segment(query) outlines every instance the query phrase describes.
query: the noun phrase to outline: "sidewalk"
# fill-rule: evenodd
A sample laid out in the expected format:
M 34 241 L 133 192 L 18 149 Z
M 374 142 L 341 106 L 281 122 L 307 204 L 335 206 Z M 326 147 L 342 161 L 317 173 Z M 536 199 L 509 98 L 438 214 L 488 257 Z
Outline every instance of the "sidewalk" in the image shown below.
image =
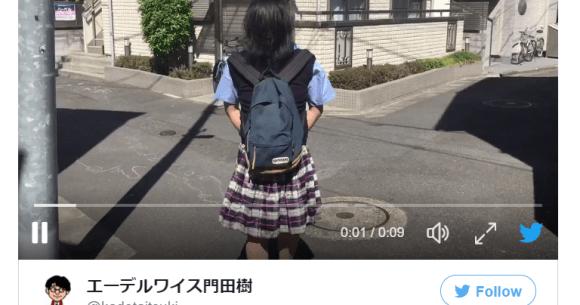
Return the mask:
M 525 61 L 518 65 L 509 63 L 501 62 L 492 62 L 491 66 L 483 68 L 489 73 L 498 74 L 512 74 L 519 73 L 528 72 L 553 68 L 558 66 L 558 59 L 554 58 L 534 57 L 534 59 L 530 62 Z

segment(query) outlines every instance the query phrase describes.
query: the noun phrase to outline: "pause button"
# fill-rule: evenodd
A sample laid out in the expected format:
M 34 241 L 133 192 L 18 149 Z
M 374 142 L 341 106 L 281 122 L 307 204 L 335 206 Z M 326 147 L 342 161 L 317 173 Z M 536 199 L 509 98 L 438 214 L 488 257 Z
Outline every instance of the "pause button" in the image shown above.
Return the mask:
M 38 241 L 38 230 L 39 232 L 38 226 L 38 222 L 33 222 L 32 225 L 32 243 L 37 245 Z M 41 225 L 41 243 L 46 244 L 47 242 L 47 222 L 42 222 Z

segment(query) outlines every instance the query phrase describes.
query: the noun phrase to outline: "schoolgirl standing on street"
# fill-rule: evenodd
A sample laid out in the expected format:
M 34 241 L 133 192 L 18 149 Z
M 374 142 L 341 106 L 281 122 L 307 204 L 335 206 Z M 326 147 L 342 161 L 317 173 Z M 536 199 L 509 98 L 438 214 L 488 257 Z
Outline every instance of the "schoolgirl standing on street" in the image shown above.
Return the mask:
M 305 232 L 306 226 L 313 224 L 322 204 L 314 162 L 306 145 L 307 133 L 314 125 L 323 112 L 323 106 L 334 98 L 335 94 L 325 72 L 310 52 L 301 50 L 292 39 L 294 26 L 288 0 L 254 0 L 247 9 L 243 25 L 245 31 L 244 50 L 228 60 L 214 98 L 224 102 L 226 112 L 235 128 L 240 132 L 241 140 L 238 150 L 236 166 L 219 213 L 219 220 L 224 227 L 240 231 L 247 236 L 246 251 L 248 259 L 268 259 L 268 239 L 277 238 L 280 259 L 290 259 L 294 257 L 301 233 Z M 259 132 L 266 134 L 274 132 L 278 126 L 294 128 L 287 134 L 300 134 L 300 141 L 291 141 L 292 146 L 284 156 L 284 150 L 280 150 L 281 157 L 271 158 L 273 166 L 283 163 L 284 169 L 262 170 L 259 163 L 270 162 L 270 157 L 260 157 L 275 150 L 274 146 L 265 148 L 250 144 Z M 286 117 L 300 120 L 303 125 L 296 130 L 298 124 L 284 125 Z M 263 101 L 264 94 L 274 94 L 275 105 Z M 268 136 L 277 141 L 288 137 L 281 134 Z M 286 115 L 292 113 L 299 116 Z

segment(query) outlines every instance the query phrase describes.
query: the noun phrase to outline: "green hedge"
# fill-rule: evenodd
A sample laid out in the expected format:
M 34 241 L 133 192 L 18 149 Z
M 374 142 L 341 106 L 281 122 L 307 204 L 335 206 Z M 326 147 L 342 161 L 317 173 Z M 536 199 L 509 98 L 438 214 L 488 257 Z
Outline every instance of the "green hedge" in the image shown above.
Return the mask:
M 184 66 L 171 70 L 169 76 L 188 80 L 206 78 L 211 78 L 213 69 L 211 63 L 205 62 L 195 63 L 191 71 Z M 154 57 L 144 56 L 118 56 L 115 61 L 115 66 L 120 67 L 139 70 L 153 73 Z
M 213 70 L 211 64 L 206 62 L 197 63 L 193 66 L 191 72 L 187 67 L 183 66 L 172 70 L 169 74 L 170 77 L 184 79 L 188 80 L 197 79 L 208 78 L 212 76 Z
M 457 52 L 441 58 L 418 60 L 404 63 L 400 65 L 391 65 L 387 64 L 381 65 L 376 65 L 367 70 L 366 66 L 334 71 L 329 73 L 329 79 L 334 89 L 335 88 L 350 90 L 361 90 L 376 85 L 406 77 L 410 75 L 421 73 L 432 69 L 441 68 L 454 65 L 460 65 L 477 62 L 482 59 L 476 54 L 468 52 Z
M 154 60 L 154 57 L 144 56 L 118 56 L 115 60 L 115 66 L 120 67 L 132 69 L 143 70 L 141 71 L 151 72 Z

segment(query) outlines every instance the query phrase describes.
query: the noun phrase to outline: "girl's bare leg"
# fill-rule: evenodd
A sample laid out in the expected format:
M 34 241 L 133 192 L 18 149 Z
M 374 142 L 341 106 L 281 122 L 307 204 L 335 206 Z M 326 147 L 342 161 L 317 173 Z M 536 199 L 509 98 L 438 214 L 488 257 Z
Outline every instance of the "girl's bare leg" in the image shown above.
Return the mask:
M 246 253 L 248 259 L 268 259 L 268 239 L 261 238 L 257 238 L 250 236 L 248 236 L 246 244 Z
M 288 233 L 281 233 L 278 239 L 278 243 L 279 257 L 281 259 L 293 259 L 296 252 L 297 247 L 300 237 L 298 234 L 293 235 Z

